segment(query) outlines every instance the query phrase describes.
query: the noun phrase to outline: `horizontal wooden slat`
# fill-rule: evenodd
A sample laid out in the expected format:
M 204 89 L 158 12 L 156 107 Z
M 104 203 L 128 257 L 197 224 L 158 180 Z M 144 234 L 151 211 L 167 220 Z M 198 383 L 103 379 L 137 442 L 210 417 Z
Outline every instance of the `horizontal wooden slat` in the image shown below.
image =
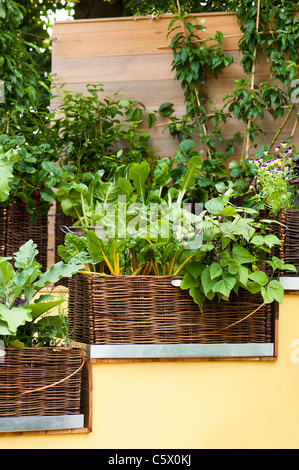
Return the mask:
M 75 83 L 79 82 L 92 83 L 135 81 L 139 81 L 174 80 L 175 73 L 172 69 L 172 64 L 173 58 L 172 54 L 153 54 L 151 55 L 127 55 L 116 57 L 87 57 L 83 58 L 79 57 L 75 58 L 62 59 L 53 57 L 52 71 L 59 80 L 59 82 Z M 241 58 L 238 51 L 229 51 L 230 55 L 234 58 L 234 62 L 223 70 L 216 78 L 208 74 L 208 80 L 212 83 L 221 82 L 222 79 L 230 78 L 233 84 L 236 78 L 246 78 L 243 68 L 240 64 Z M 260 57 L 256 67 L 256 79 L 266 80 L 269 76 L 269 64 L 264 57 Z
M 53 53 L 58 57 L 85 57 L 136 54 L 154 54 L 158 49 L 161 54 L 169 52 L 168 48 L 172 37 L 167 38 L 168 28 L 172 15 L 164 15 L 155 20 L 149 17 L 106 19 L 80 20 L 53 23 L 53 37 L 59 41 L 53 43 Z M 205 27 L 206 31 L 201 31 L 199 35 L 202 39 L 214 36 L 216 31 L 221 27 L 221 31 L 226 38 L 223 45 L 224 50 L 237 49 L 240 32 L 235 14 L 227 14 L 219 13 L 215 14 L 207 13 L 194 15 L 197 19 L 197 23 Z M 119 46 L 121 41 L 121 49 Z

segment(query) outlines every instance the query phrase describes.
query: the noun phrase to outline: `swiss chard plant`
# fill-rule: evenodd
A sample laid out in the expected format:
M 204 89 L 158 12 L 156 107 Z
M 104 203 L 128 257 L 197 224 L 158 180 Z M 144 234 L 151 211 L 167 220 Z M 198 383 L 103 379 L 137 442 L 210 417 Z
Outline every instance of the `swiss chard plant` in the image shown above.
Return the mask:
M 167 236 L 163 230 L 163 221 L 151 237 L 146 230 L 141 236 L 138 230 L 134 233 L 128 231 L 123 239 L 110 238 L 106 240 L 101 239 L 92 231 L 87 231 L 85 237 L 79 237 L 73 234 L 66 234 L 64 245 L 58 247 L 58 253 L 66 263 L 82 263 L 86 272 L 98 273 L 100 275 L 178 275 L 183 276 L 180 287 L 188 292 L 201 309 L 205 302 L 215 298 L 228 301 L 232 292 L 238 293 L 242 289 L 254 294 L 260 293 L 264 303 L 282 302 L 284 290 L 277 278 L 281 270 L 297 271 L 293 265 L 283 263 L 280 259 L 272 255 L 272 248 L 282 245 L 280 241 L 269 229 L 271 223 L 277 223 L 268 219 L 256 220 L 257 213 L 254 209 L 237 207 L 229 203 L 229 196 L 224 194 L 207 202 L 205 209 L 201 214 L 194 218 L 192 222 L 196 229 L 193 234 L 200 233 L 200 242 L 195 245 L 190 244 L 190 238 L 178 237 L 171 224 Z
M 14 258 L 4 257 L 0 258 L 0 336 L 6 346 L 24 346 L 31 347 L 37 344 L 42 346 L 43 342 L 40 332 L 44 330 L 45 320 L 45 315 L 53 309 L 63 303 L 65 299 L 56 299 L 50 294 L 45 294 L 39 293 L 42 289 L 56 282 L 63 277 L 70 277 L 79 271 L 81 265 L 66 264 L 61 261 L 53 265 L 50 269 L 45 272 L 41 272 L 41 265 L 35 260 L 37 253 L 36 246 L 31 239 L 16 252 Z M 60 317 L 51 314 L 48 324 L 55 328 L 59 337 L 59 325 L 61 321 Z M 63 332 L 64 325 L 60 324 Z
M 169 158 L 159 158 L 155 163 L 145 160 L 141 162 L 134 162 L 121 169 L 108 181 L 103 180 L 104 171 L 100 170 L 94 173 L 88 172 L 82 174 L 80 179 L 74 177 L 64 169 L 60 169 L 60 177 L 59 189 L 56 196 L 64 213 L 75 219 L 74 225 L 85 229 L 92 226 L 117 224 L 119 209 L 123 210 L 123 204 L 125 205 L 126 213 L 131 219 L 138 215 L 138 209 L 142 204 L 142 209 L 147 215 L 150 210 L 152 204 L 163 204 L 169 207 L 175 204 L 180 207 L 184 202 L 190 201 L 190 194 L 196 183 L 196 179 L 202 167 L 203 163 L 200 154 L 194 150 L 194 142 L 190 140 L 181 142 L 179 153 L 184 152 L 184 158 L 177 158 L 173 161 Z M 113 220 L 113 210 L 117 219 Z

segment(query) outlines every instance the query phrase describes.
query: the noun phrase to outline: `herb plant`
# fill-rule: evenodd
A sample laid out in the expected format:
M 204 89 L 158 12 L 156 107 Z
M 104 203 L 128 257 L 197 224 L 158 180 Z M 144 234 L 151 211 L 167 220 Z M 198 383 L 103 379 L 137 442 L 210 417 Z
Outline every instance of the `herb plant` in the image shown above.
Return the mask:
M 150 146 L 148 142 L 150 134 L 139 128 L 144 118 L 143 114 L 146 110 L 143 104 L 130 99 L 121 99 L 119 90 L 110 97 L 103 95 L 104 89 L 102 85 L 89 84 L 86 88 L 87 94 L 86 96 L 81 93 L 72 93 L 63 89 L 59 91 L 61 116 L 53 120 L 52 131 L 59 159 L 64 166 L 69 166 L 79 178 L 85 172 L 104 170 L 106 179 L 111 178 L 120 165 L 126 165 L 133 161 L 149 160 L 154 157 L 154 150 Z

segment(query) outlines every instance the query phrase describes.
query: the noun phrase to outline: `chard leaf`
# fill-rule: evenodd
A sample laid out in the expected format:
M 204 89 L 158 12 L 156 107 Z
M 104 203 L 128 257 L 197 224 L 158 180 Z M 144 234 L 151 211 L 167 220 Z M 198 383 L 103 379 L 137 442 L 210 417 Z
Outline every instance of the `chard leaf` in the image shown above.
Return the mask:
M 178 196 L 177 203 L 180 205 L 187 190 L 191 188 L 195 183 L 196 177 L 198 175 L 203 163 L 201 157 L 196 155 L 196 156 L 191 157 L 188 163 L 187 170 L 185 174 L 182 182 L 180 186 L 180 191 Z
M 139 163 L 132 163 L 129 169 L 129 177 L 133 182 L 135 188 L 137 192 L 142 198 L 143 203 L 147 202 L 146 201 L 146 188 L 145 184 L 147 179 L 150 172 L 150 166 L 148 162 L 144 160 L 143 162 Z

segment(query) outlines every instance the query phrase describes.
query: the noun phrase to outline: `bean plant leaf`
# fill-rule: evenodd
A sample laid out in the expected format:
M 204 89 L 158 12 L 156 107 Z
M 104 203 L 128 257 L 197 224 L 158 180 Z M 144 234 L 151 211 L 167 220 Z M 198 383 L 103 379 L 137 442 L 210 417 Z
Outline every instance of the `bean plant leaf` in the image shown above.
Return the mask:
M 192 287 L 191 289 L 190 287 L 189 293 L 195 303 L 201 307 L 203 306 L 205 300 L 205 296 L 204 295 L 198 288 L 194 287 Z
M 235 244 L 233 247 L 232 251 L 233 257 L 239 264 L 243 264 L 255 262 L 256 260 L 256 258 L 245 248 L 240 245 Z
M 225 278 L 220 280 L 213 285 L 212 290 L 213 292 L 222 294 L 223 296 L 228 297 L 229 297 L 230 294 L 236 283 L 236 279 L 231 277 L 227 278 Z
M 199 280 L 194 278 L 188 271 L 184 276 L 181 283 L 181 289 L 185 290 L 188 289 L 195 288 L 199 286 Z
M 220 264 L 216 262 L 213 262 L 210 267 L 210 276 L 212 280 L 222 275 L 223 270 Z
M 267 275 L 265 272 L 258 270 L 248 275 L 249 279 L 250 279 L 255 282 L 262 286 L 265 286 L 268 282 L 269 280 Z
M 269 295 L 273 297 L 274 300 L 281 304 L 283 299 L 284 294 L 284 290 L 283 287 L 280 282 L 276 280 L 271 280 L 267 286 L 267 291 Z

